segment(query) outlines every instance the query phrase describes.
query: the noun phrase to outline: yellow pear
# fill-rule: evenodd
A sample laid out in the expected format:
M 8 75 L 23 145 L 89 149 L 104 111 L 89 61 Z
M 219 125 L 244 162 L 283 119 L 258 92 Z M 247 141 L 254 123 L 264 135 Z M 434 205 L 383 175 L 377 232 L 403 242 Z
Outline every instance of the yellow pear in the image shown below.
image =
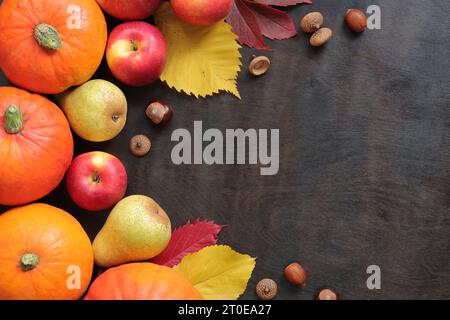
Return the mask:
M 97 235 L 93 243 L 95 261 L 98 266 L 108 267 L 130 262 L 148 260 L 154 257 L 163 251 L 167 246 L 171 237 L 171 223 L 169 218 L 163 209 L 152 199 L 148 197 L 140 195 L 135 195 L 124 198 L 113 209 L 107 219 L 106 223 Z
M 101 142 L 109 140 L 117 136 L 123 129 L 125 125 L 127 117 L 127 100 L 122 90 L 112 83 L 104 80 L 92 80 L 74 89 L 71 89 L 56 97 L 60 105 L 67 117 L 71 127 L 77 135 L 86 140 L 94 142 Z

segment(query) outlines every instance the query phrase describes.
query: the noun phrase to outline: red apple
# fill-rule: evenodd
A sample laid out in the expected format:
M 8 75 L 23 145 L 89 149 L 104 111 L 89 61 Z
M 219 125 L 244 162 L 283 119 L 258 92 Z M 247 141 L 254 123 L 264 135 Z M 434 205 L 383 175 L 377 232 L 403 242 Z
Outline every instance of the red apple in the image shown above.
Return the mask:
M 185 22 L 192 25 L 203 26 L 209 26 L 225 18 L 230 10 L 233 0 L 193 0 L 189 1 L 185 0 L 171 0 L 171 5 L 173 10 L 178 17 Z
M 106 52 L 106 56 L 108 64 L 114 76 L 122 82 L 131 86 L 144 86 L 152 83 L 158 79 L 163 71 L 165 65 L 167 54 L 167 45 L 163 35 L 157 28 L 150 24 L 145 22 L 127 22 L 116 27 L 111 33 L 108 42 Z
M 84 209 L 91 211 L 101 211 L 113 207 L 116 203 L 122 199 L 125 194 L 127 186 L 127 174 L 124 166 L 120 160 L 114 156 L 103 152 L 91 152 L 80 155 L 74 159 L 67 173 L 66 179 L 66 183 L 68 194 L 77 205 Z
M 98 3 L 102 8 L 105 12 L 114 17 L 123 20 L 142 20 L 147 18 L 154 14 L 161 4 L 162 4 L 163 0 L 101 0 L 97 0 Z

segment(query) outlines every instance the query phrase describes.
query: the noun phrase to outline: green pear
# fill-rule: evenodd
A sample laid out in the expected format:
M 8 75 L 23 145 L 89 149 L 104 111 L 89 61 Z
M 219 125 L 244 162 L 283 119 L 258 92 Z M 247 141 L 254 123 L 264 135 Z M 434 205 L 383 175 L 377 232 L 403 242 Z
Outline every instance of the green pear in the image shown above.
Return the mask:
M 171 238 L 171 223 L 169 218 L 163 209 L 152 199 L 148 197 L 140 195 L 134 195 L 122 199 L 113 209 L 107 219 L 107 221 L 94 240 L 93 245 L 95 261 L 98 266 L 109 267 L 130 262 L 148 260 L 156 256 L 166 248 Z
M 77 135 L 86 140 L 94 142 L 103 142 L 111 139 L 117 136 L 124 128 L 127 118 L 127 100 L 122 90 L 112 83 L 107 81 L 98 79 L 99 80 L 91 80 L 80 86 L 74 89 L 70 89 L 59 96 L 55 96 L 67 117 L 71 127 Z

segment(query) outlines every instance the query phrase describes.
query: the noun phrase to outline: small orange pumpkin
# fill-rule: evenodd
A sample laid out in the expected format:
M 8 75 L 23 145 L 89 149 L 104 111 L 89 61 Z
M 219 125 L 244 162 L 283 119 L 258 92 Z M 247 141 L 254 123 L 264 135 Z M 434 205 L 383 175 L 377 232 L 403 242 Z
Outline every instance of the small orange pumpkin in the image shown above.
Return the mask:
M 54 104 L 47 99 L 39 95 L 29 93 L 23 90 L 11 87 L 0 87 L 0 205 L 14 206 L 32 202 L 50 193 L 61 181 L 72 160 L 74 146 L 69 124 L 62 111 Z
M 72 86 L 79 85 L 90 79 L 97 69 L 102 59 L 106 45 L 107 37 L 107 27 L 103 13 L 95 0 L 4 0 L 0 8 L 0 66 L 3 72 L 10 81 L 19 86 L 32 91 L 49 94 L 57 94 Z
M 88 287 L 92 275 L 93 265 L 93 251 L 90 240 L 82 227 L 74 217 L 62 210 L 46 204 L 34 204 L 12 209 L 0 215 L 0 281 L 0 300 L 46 300 L 51 299 L 66 300 L 79 299 Z
M 109 269 L 102 274 L 94 281 L 85 297 L 86 300 L 203 300 L 202 296 L 185 277 L 176 271 L 168 267 L 146 262 L 126 264 Z

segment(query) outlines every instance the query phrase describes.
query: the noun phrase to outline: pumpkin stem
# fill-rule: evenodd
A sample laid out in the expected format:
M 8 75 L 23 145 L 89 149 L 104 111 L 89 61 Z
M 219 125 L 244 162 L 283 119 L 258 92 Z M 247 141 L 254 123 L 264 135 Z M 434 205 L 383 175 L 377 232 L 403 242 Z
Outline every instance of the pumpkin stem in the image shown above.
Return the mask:
M 10 105 L 6 110 L 5 115 L 4 113 L 5 123 L 5 131 L 10 134 L 16 134 L 22 131 L 24 123 L 23 116 L 23 115 L 19 107 L 15 105 Z
M 20 266 L 23 271 L 29 271 L 35 268 L 38 264 L 40 259 L 38 255 L 33 253 L 25 253 L 20 259 Z
M 52 26 L 48 24 L 43 23 L 39 23 L 34 29 L 34 37 L 38 43 L 40 45 L 43 47 L 54 50 L 59 50 L 61 47 L 61 42 L 58 31 Z

